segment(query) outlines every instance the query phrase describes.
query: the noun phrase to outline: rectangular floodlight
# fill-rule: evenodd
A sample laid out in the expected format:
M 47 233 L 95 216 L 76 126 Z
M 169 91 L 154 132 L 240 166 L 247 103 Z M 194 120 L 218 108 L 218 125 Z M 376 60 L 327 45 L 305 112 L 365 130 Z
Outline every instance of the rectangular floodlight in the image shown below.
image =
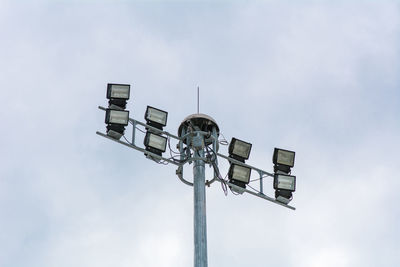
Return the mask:
M 234 158 L 244 162 L 245 159 L 246 161 L 249 157 L 250 152 L 252 147 L 252 144 L 245 142 L 235 138 L 232 138 L 232 139 L 229 146 L 229 155 Z
M 112 109 L 108 109 L 106 110 L 105 123 L 108 124 L 115 124 L 124 125 L 124 126 L 128 125 L 129 119 L 129 111 L 116 110 Z
M 167 138 L 157 134 L 151 132 L 147 132 L 145 137 L 144 144 L 147 150 L 154 153 L 161 155 L 161 153 L 166 151 L 167 139 Z
M 162 129 L 162 127 L 166 126 L 167 122 L 167 120 L 168 112 L 149 106 L 148 105 L 146 111 L 145 115 L 145 119 L 148 123 L 150 125 Z
M 294 176 L 282 174 L 275 174 L 274 177 L 274 189 L 280 190 L 284 190 L 291 191 L 291 192 L 295 191 L 296 183 L 296 177 Z
M 107 99 L 121 99 L 128 100 L 130 96 L 130 85 L 128 84 L 107 84 Z
M 294 165 L 295 157 L 295 153 L 296 152 L 287 150 L 276 148 L 274 150 L 273 159 L 273 163 L 275 164 L 282 165 L 290 167 L 293 167 Z
M 228 174 L 228 178 L 231 180 L 235 180 L 241 182 L 245 184 L 248 184 L 250 180 L 251 170 L 251 168 L 247 167 L 232 163 L 229 170 Z

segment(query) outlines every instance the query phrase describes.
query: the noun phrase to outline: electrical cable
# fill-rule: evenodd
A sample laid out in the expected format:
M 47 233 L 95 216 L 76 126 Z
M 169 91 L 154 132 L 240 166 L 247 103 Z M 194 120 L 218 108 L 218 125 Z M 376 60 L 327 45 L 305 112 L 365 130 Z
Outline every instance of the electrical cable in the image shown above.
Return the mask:
M 144 131 L 137 127 L 135 127 L 136 129 L 145 134 L 148 132 Z
M 254 190 L 255 192 L 260 194 L 261 192 L 254 188 L 248 184 L 247 186 Z
M 261 177 L 256 179 L 251 180 L 248 182 L 252 182 L 260 180 L 263 178 L 268 177 L 268 175 L 265 175 Z
M 217 174 L 217 177 L 218 179 L 221 183 L 221 187 L 225 195 L 226 197 L 228 192 L 227 190 L 227 187 L 226 180 L 222 178 L 222 177 L 219 170 L 218 166 L 214 163 L 213 165 L 215 174 Z M 226 179 L 226 176 L 225 177 Z
M 214 160 L 213 160 L 215 163 L 217 156 L 217 155 L 215 151 L 210 147 L 206 146 L 206 148 L 207 152 L 209 148 L 213 153 L 214 155 Z
M 125 136 L 126 135 L 121 136 L 124 138 L 129 145 L 134 145 L 129 141 L 128 140 Z
M 226 180 L 222 178 L 218 167 L 216 163 L 217 156 L 214 150 L 210 147 L 206 146 L 206 151 L 214 170 L 214 174 L 221 183 L 221 186 L 223 191 L 226 196 L 227 194 L 227 189 Z M 214 159 L 210 153 L 209 148 L 214 154 Z M 226 176 L 225 177 L 226 179 Z
M 182 153 L 178 152 L 176 152 L 171 148 L 170 141 L 171 138 L 168 136 L 168 146 L 170 150 L 170 154 L 171 152 L 178 155 L 182 155 Z M 171 156 L 172 158 L 172 155 Z
M 145 134 L 146 134 L 146 131 L 141 130 L 141 129 L 136 126 L 135 127 L 136 129 L 141 132 Z M 130 120 L 129 119 L 129 123 L 133 125 L 136 125 Z
M 163 165 L 167 165 L 170 163 L 164 160 L 159 160 L 159 161 L 150 156 L 150 159 L 159 164 Z
M 226 139 L 224 135 L 220 132 L 220 136 L 221 134 L 223 138 L 224 139 L 218 142 L 222 145 L 228 145 L 229 143 Z
M 233 191 L 231 187 L 229 187 L 230 190 L 233 195 L 240 195 L 240 194 L 234 191 Z

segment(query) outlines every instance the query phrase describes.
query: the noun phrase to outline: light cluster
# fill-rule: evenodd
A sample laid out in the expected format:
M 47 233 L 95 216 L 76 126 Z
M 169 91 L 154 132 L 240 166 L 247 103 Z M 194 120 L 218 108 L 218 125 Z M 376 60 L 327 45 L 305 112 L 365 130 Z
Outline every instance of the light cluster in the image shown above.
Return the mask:
M 105 120 L 107 132 L 107 135 L 117 140 L 118 140 L 124 135 L 125 129 L 129 122 L 129 111 L 125 110 L 126 108 L 127 101 L 130 97 L 130 84 L 108 84 L 106 97 L 109 99 L 109 104 L 105 114 Z M 166 126 L 168 113 L 159 109 L 149 106 L 148 105 L 144 117 L 149 127 L 145 127 L 147 131 L 144 139 L 144 143 L 146 150 L 153 153 L 161 156 L 166 150 L 167 138 L 162 135 L 162 129 Z
M 294 192 L 296 187 L 296 176 L 291 175 L 291 169 L 294 165 L 295 157 L 295 153 L 296 152 L 282 149 L 276 148 L 275 147 L 273 156 L 274 170 L 274 180 L 275 198 L 279 201 L 287 204 L 291 201 L 292 197 L 292 192 Z
M 147 151 L 154 153 L 161 156 L 163 152 L 166 152 L 167 138 L 162 135 L 162 129 L 166 126 L 167 122 L 168 113 L 165 111 L 149 106 L 147 107 L 144 118 L 149 126 L 156 128 L 157 130 L 153 129 L 149 127 L 146 127 L 147 131 L 144 141 L 145 146 Z
M 115 139 L 119 140 L 124 134 L 125 128 L 128 124 L 129 120 L 129 111 L 125 111 L 127 101 L 130 96 L 130 85 L 126 84 L 107 84 L 107 94 L 106 96 L 109 101 L 109 105 L 107 111 L 106 109 L 105 122 L 107 125 L 107 135 Z
M 235 163 L 231 162 L 230 167 L 228 173 L 228 178 L 231 183 L 243 188 L 246 188 L 246 184 L 250 183 L 251 168 Z M 232 138 L 228 149 L 229 157 L 243 163 L 249 158 L 250 152 L 253 145 L 249 143 L 235 138 Z
M 109 106 L 106 110 L 105 119 L 107 135 L 118 140 L 124 135 L 125 129 L 129 122 L 129 112 L 126 108 L 127 101 L 130 97 L 130 84 L 116 84 L 108 83 L 106 98 L 107 96 Z M 296 176 L 290 174 L 295 161 L 295 152 L 275 147 L 272 160 L 274 165 L 274 174 L 273 187 L 275 190 L 275 197 L 277 201 L 287 204 L 292 200 L 292 194 L 296 189 Z M 243 189 L 240 190 L 231 188 L 237 192 L 242 193 L 250 181 L 252 167 L 245 164 L 245 161 L 249 159 L 252 144 L 232 137 L 228 150 L 230 161 L 230 165 L 228 173 L 229 182 Z M 145 150 L 154 154 L 161 156 L 166 150 L 168 139 L 163 129 L 167 124 L 168 112 L 162 110 L 148 105 L 144 117 L 146 122 L 145 127 L 146 129 L 144 141 Z M 207 127 L 202 130 L 207 130 Z

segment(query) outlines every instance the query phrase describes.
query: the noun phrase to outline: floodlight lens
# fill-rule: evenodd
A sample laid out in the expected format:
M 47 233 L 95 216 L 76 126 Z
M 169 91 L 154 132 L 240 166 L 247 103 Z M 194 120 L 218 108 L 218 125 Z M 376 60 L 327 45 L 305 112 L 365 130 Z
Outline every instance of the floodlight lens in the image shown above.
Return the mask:
M 239 181 L 246 183 L 249 183 L 250 179 L 251 172 L 251 168 L 250 168 L 235 164 L 231 164 L 231 166 L 230 177 L 228 178 Z
M 275 148 L 274 152 L 273 163 L 287 166 L 292 167 L 294 166 L 295 156 L 295 152 L 281 149 Z
M 125 99 L 125 100 L 129 99 L 130 91 L 130 85 L 124 84 L 108 84 L 107 89 L 107 98 L 112 99 Z
M 146 147 L 150 147 L 160 151 L 165 152 L 166 150 L 167 138 L 147 131 L 145 145 Z
M 146 121 L 154 122 L 155 123 L 164 126 L 166 126 L 167 121 L 167 117 L 168 113 L 164 111 L 148 106 L 146 112 L 145 117 Z
M 128 125 L 129 117 L 129 111 L 124 111 L 109 109 L 107 109 L 106 114 L 106 121 L 104 121 L 108 124 L 113 124 Z
M 251 151 L 252 144 L 245 142 L 235 138 L 232 138 L 232 140 L 229 147 L 229 152 L 231 155 L 238 156 L 238 157 L 243 159 L 246 160 L 249 158 L 250 151 Z
M 274 181 L 274 188 L 277 189 L 282 190 L 295 191 L 296 179 L 296 178 L 297 177 L 288 175 L 280 174 L 275 174 Z

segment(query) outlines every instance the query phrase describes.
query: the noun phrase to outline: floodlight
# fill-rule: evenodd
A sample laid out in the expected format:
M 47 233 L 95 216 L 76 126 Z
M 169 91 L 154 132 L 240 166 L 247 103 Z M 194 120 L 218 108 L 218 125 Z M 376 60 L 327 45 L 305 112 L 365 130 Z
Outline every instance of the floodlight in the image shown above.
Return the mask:
M 144 144 L 146 148 L 146 150 L 159 155 L 161 156 L 162 153 L 166 151 L 167 139 L 167 138 L 157 134 L 151 132 L 147 132 L 144 140 Z
M 278 174 L 278 173 L 274 175 L 274 189 L 280 190 L 284 190 L 293 192 L 295 191 L 296 183 L 296 176 L 294 176 L 283 174 Z
M 291 191 L 281 190 L 276 190 L 275 192 L 275 196 L 276 200 L 285 204 L 288 204 L 292 199 L 292 193 Z
M 252 146 L 252 144 L 245 142 L 235 138 L 232 138 L 232 139 L 229 146 L 229 155 L 230 157 L 240 161 L 243 162 L 249 158 L 249 156 Z
M 130 96 L 130 85 L 126 84 L 107 84 L 107 99 L 121 99 L 128 100 Z
M 273 159 L 273 163 L 275 164 L 282 165 L 290 167 L 292 167 L 294 166 L 295 156 L 295 152 L 287 150 L 276 148 L 274 150 Z
M 236 164 L 232 163 L 229 170 L 228 175 L 229 180 L 234 184 L 245 188 L 245 185 L 249 183 L 250 179 L 251 172 L 251 168 Z
M 126 107 L 127 100 L 129 99 L 130 93 L 130 85 L 126 84 L 107 84 L 107 99 L 109 99 L 109 108 L 118 109 L 122 109 L 123 111 Z
M 129 111 L 116 110 L 112 109 L 108 109 L 106 110 L 105 123 L 108 124 L 116 124 L 125 126 L 128 125 L 129 117 Z
M 144 117 L 147 122 L 148 125 L 155 127 L 162 130 L 163 127 L 166 126 L 168 113 L 162 110 L 149 106 L 147 106 L 146 112 Z

